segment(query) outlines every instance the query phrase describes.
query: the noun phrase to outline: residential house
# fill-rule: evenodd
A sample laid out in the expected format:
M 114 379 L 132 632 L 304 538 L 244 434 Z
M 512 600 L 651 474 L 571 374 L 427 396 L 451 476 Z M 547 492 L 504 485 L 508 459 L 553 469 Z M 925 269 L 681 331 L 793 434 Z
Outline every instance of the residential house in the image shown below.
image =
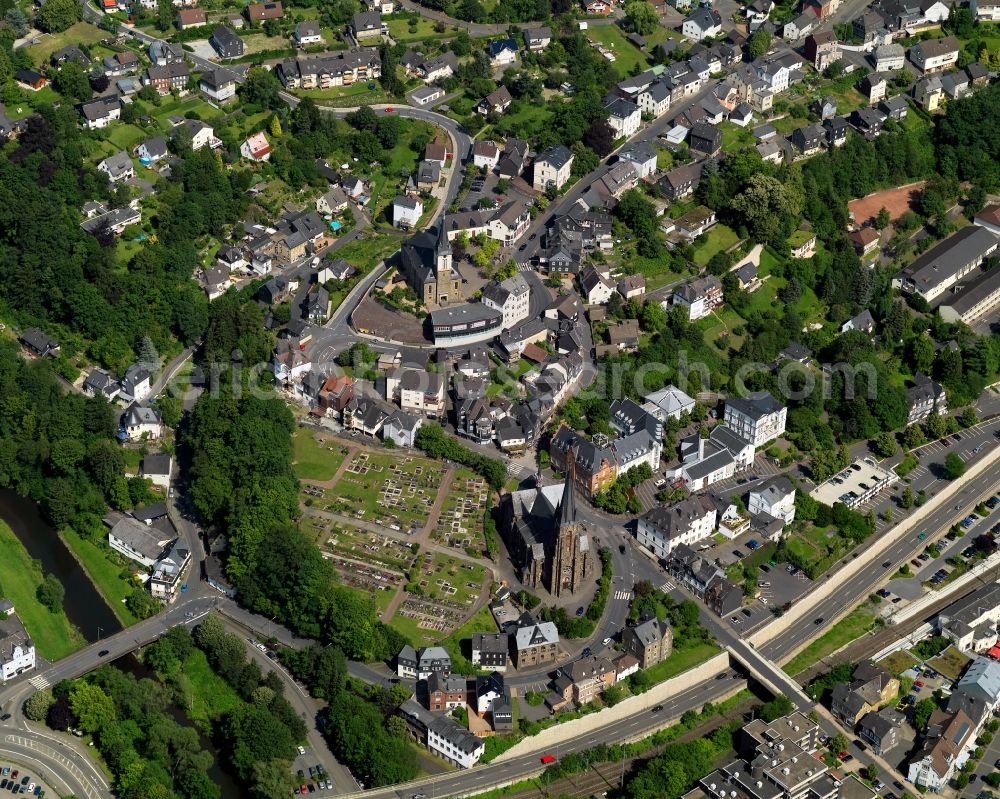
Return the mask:
M 936 111 L 940 105 L 944 95 L 943 86 L 940 78 L 932 74 L 931 76 L 920 79 L 914 84 L 913 95 L 915 100 L 925 111 L 930 112 Z
M 722 32 L 722 19 L 718 12 L 709 8 L 699 7 L 684 19 L 681 28 L 683 35 L 694 41 L 699 42 L 705 39 L 719 36 Z
M 693 322 L 707 316 L 722 304 L 723 299 L 721 283 L 717 277 L 708 275 L 696 279 L 675 289 L 671 298 L 671 304 L 687 308 L 689 320 Z
M 567 426 L 565 422 L 561 422 L 560 426 L 551 439 L 549 452 L 553 467 L 559 471 L 566 473 L 571 455 L 575 463 L 574 474 L 575 483 L 582 494 L 589 499 L 609 486 L 617 475 L 616 459 L 613 451 L 607 447 L 599 447 L 583 438 Z
M 294 39 L 297 47 L 305 47 L 324 43 L 319 24 L 316 20 L 305 20 L 296 24 L 294 35 Z
M 971 87 L 967 73 L 963 70 L 955 70 L 940 75 L 942 88 L 947 99 L 960 99 L 968 95 L 971 91 Z
M 766 515 L 772 518 L 781 520 L 786 525 L 791 523 L 795 516 L 795 490 L 789 479 L 783 476 L 779 476 L 756 484 L 749 493 L 747 507 L 748 512 L 752 515 Z
M 59 342 L 36 328 L 28 328 L 19 338 L 19 342 L 33 355 L 37 357 L 58 357 L 60 350 Z
M 441 174 L 441 167 L 437 163 L 426 161 L 421 161 L 418 165 L 417 172 L 415 178 L 416 188 L 421 191 L 431 191 L 439 185 Z
M 271 146 L 263 132 L 257 132 L 248 137 L 241 145 L 240 150 L 241 156 L 246 159 L 256 162 L 264 162 L 269 160 L 271 152 Z
M 148 568 L 153 566 L 163 555 L 171 543 L 175 540 L 175 536 L 164 531 L 155 526 L 146 524 L 130 516 L 121 515 L 110 528 L 108 541 L 110 548 Z
M 511 639 L 513 648 L 512 657 L 515 667 L 519 669 L 536 666 L 555 661 L 558 651 L 559 635 L 553 622 L 542 622 L 540 623 L 531 623 L 518 627 Z
M 612 3 L 605 0 L 582 0 L 583 9 L 586 14 L 594 16 L 609 16 L 613 11 L 613 7 Z
M 559 697 L 549 705 L 554 710 L 563 707 L 572 702 L 578 707 L 588 704 L 616 681 L 616 670 L 608 658 L 592 654 L 574 660 L 561 667 L 554 681 L 554 693 Z
M 472 149 L 473 163 L 476 168 L 484 168 L 488 170 L 495 168 L 500 157 L 500 151 L 494 141 L 487 141 L 477 140 L 474 144 Z
M 207 17 L 204 9 L 196 8 L 182 9 L 178 12 L 177 19 L 177 25 L 180 30 L 203 26 L 207 24 Z
M 658 81 L 651 84 L 637 94 L 636 99 L 641 113 L 657 118 L 663 116 L 670 108 L 672 97 L 671 85 L 664 81 Z
M 689 140 L 689 148 L 691 152 L 711 158 L 721 153 L 723 135 L 721 130 L 711 125 L 697 122 L 691 129 Z
M 837 106 L 836 99 L 831 96 L 825 96 L 816 101 L 813 105 L 812 108 L 822 121 L 834 118 L 837 113 Z
M 526 141 L 511 137 L 506 140 L 503 152 L 497 164 L 497 172 L 501 178 L 513 179 L 519 177 L 523 171 L 529 150 L 529 146 Z
M 496 672 L 505 672 L 507 668 L 509 651 L 509 637 L 507 633 L 474 633 L 471 642 L 471 662 L 483 669 L 489 669 Z
M 618 159 L 632 164 L 640 180 L 644 180 L 653 176 L 657 169 L 657 151 L 647 142 L 629 142 L 618 153 Z
M 551 186 L 558 190 L 569 180 L 574 156 L 568 148 L 562 145 L 555 145 L 540 153 L 535 159 L 533 167 L 533 188 L 540 191 L 545 191 Z
M 81 387 L 84 394 L 89 397 L 100 396 L 110 402 L 115 400 L 120 392 L 120 385 L 117 379 L 108 373 L 100 369 L 95 368 L 89 372 Z
M 948 713 L 939 709 L 934 711 L 929 719 L 922 744 L 910 759 L 907 768 L 907 779 L 917 786 L 936 793 L 946 787 L 956 772 L 967 760 L 976 735 L 976 724 L 962 711 Z
M 508 202 L 499 208 L 489 223 L 489 234 L 490 238 L 500 241 L 503 246 L 510 247 L 527 229 L 531 221 L 531 217 L 525 202 L 518 200 Z
M 116 97 L 104 97 L 81 105 L 80 110 L 86 128 L 91 130 L 104 128 L 121 118 L 121 101 Z
M 738 435 L 758 448 L 768 442 L 776 439 L 784 434 L 788 409 L 783 406 L 767 391 L 756 391 L 744 397 L 731 397 L 726 400 L 724 416 L 726 424 Z
M 466 677 L 457 675 L 446 675 L 439 672 L 433 672 L 426 680 L 424 685 L 427 696 L 427 710 L 434 712 L 448 711 L 459 706 L 464 709 L 468 701 L 468 681 Z
M 155 485 L 165 489 L 169 489 L 173 462 L 170 454 L 148 454 L 140 463 L 139 476 L 149 479 Z
M 712 535 L 716 526 L 717 512 L 714 504 L 705 495 L 694 495 L 685 498 L 666 507 L 657 507 L 638 518 L 636 532 L 637 542 L 645 547 L 658 558 L 667 558 L 674 549 L 681 544 L 692 545 Z
M 662 389 L 648 394 L 643 397 L 644 402 L 642 407 L 663 422 L 670 418 L 679 420 L 682 414 L 689 414 L 694 410 L 695 400 L 671 384 Z
M 27 671 L 35 668 L 36 664 L 35 646 L 15 611 L 13 603 L 9 600 L 1 600 L 0 611 L 3 617 L 0 621 L 0 678 L 5 682 Z
M 14 74 L 14 78 L 17 84 L 23 88 L 32 91 L 38 91 L 47 85 L 48 79 L 43 75 L 31 69 L 17 69 Z
M 220 68 L 202 73 L 199 83 L 199 88 L 201 92 L 211 99 L 219 103 L 229 102 L 235 98 L 237 85 L 240 77 L 230 69 Z
M 440 88 L 436 86 L 423 86 L 416 89 L 410 93 L 411 99 L 419 106 L 425 106 L 438 100 L 444 96 L 444 91 Z
M 886 708 L 880 711 L 871 711 L 865 714 L 858 723 L 858 735 L 872 750 L 877 755 L 885 755 L 889 750 L 894 748 L 902 739 L 899 732 L 904 720 L 900 714 L 891 708 Z
M 826 143 L 827 138 L 826 131 L 820 124 L 814 123 L 796 129 L 789 137 L 789 141 L 799 152 L 801 156 L 810 156 L 820 151 Z
M 812 32 L 818 23 L 817 16 L 813 13 L 807 11 L 802 13 L 793 20 L 785 24 L 782 30 L 782 37 L 789 41 L 793 42 L 798 40 Z
M 641 669 L 647 669 L 666 659 L 672 653 L 673 634 L 669 623 L 654 616 L 643 621 L 635 626 L 626 626 L 622 632 L 623 651 L 637 658 Z
M 500 86 L 484 98 L 477 107 L 477 112 L 483 115 L 498 114 L 503 114 L 510 106 L 513 100 L 512 96 L 506 86 Z
M 123 415 L 120 421 L 120 428 L 130 441 L 145 440 L 156 440 L 160 438 L 162 433 L 162 426 L 160 414 L 156 409 L 133 403 Z
M 957 64 L 960 47 L 958 40 L 953 35 L 941 38 L 931 39 L 919 42 L 910 48 L 909 55 L 911 61 L 917 69 L 926 75 L 947 69 Z
M 991 232 L 995 235 L 1000 236 L 1000 205 L 996 204 L 986 205 L 979 213 L 974 216 L 974 224 L 978 226 L 983 227 Z
M 249 21 L 264 22 L 270 19 L 281 19 L 284 15 L 282 4 L 279 0 L 275 2 L 253 3 L 247 5 L 245 12 Z
M 503 39 L 490 42 L 487 48 L 487 52 L 490 60 L 491 66 L 495 68 L 500 68 L 508 66 L 517 60 L 518 46 L 516 41 L 512 39 Z
M 879 111 L 889 118 L 899 121 L 903 119 L 907 116 L 909 109 L 909 103 L 903 95 L 899 95 L 885 100 L 877 106 Z
M 859 256 L 864 257 L 877 250 L 879 246 L 881 237 L 880 232 L 874 228 L 870 227 L 864 227 L 848 233 L 848 238 L 851 242 Z
M 552 30 L 547 26 L 542 26 L 535 28 L 525 29 L 523 32 L 527 49 L 533 52 L 544 50 L 551 43 L 552 37 Z
M 99 163 L 97 169 L 106 174 L 110 183 L 115 184 L 129 180 L 135 177 L 134 164 L 126 152 L 122 150 L 103 160 Z
M 854 110 L 850 117 L 850 124 L 860 133 L 869 139 L 874 139 L 880 134 L 886 118 L 885 114 L 874 108 L 863 108 Z
M 366 43 L 380 38 L 388 31 L 382 21 L 380 11 L 367 11 L 354 14 L 349 27 L 352 35 L 358 44 Z
M 475 709 L 480 718 L 484 718 L 489 715 L 493 731 L 497 733 L 513 732 L 513 701 L 510 687 L 505 684 L 502 674 L 494 670 L 491 674 L 478 676 L 475 685 Z
M 674 201 L 690 196 L 694 191 L 700 181 L 701 173 L 703 165 L 701 161 L 668 170 L 660 179 L 658 185 L 663 192 L 667 199 Z
M 408 644 L 403 646 L 397 656 L 397 676 L 418 680 L 427 679 L 434 673 L 444 676 L 451 674 L 451 659 L 446 649 L 439 646 L 426 647 L 415 650 Z
M 220 25 L 215 28 L 209 40 L 210 43 L 221 58 L 236 58 L 242 56 L 244 52 L 244 42 L 232 29 L 224 25 Z
M 318 212 L 327 216 L 331 216 L 339 214 L 349 207 L 349 199 L 346 193 L 339 187 L 334 187 L 317 198 L 315 206 Z
M 817 71 L 821 72 L 841 58 L 840 46 L 835 34 L 831 31 L 827 30 L 813 33 L 806 37 L 804 48 L 804 55 Z
M 530 308 L 530 286 L 522 274 L 519 273 L 498 283 L 494 281 L 483 287 L 481 301 L 487 306 L 499 311 L 503 314 L 502 328 L 506 330 L 513 327 L 528 317 Z
M 154 563 L 148 584 L 152 597 L 168 604 L 173 602 L 183 589 L 182 579 L 185 571 L 191 559 L 189 550 L 183 542 L 177 540 L 172 543 L 166 553 Z
M 899 680 L 891 674 L 883 667 L 869 660 L 861 663 L 856 667 L 850 683 L 840 683 L 835 686 L 831 698 L 831 712 L 852 731 L 864 715 L 878 709 L 895 698 L 899 689 Z
M 165 66 L 170 63 L 179 63 L 184 61 L 186 56 L 181 43 L 170 43 L 159 40 L 155 40 L 149 45 L 148 52 L 149 58 L 152 63 L 158 66 Z
M 477 763 L 486 748 L 483 740 L 458 723 L 450 715 L 435 715 L 426 710 L 413 699 L 408 699 L 400 705 L 399 712 L 412 736 L 434 754 L 457 766 L 470 769 Z
M 629 138 L 638 132 L 641 122 L 641 114 L 637 105 L 630 101 L 620 97 L 614 99 L 606 106 L 607 118 L 609 124 L 614 132 L 615 139 L 622 138 Z
M 644 275 L 639 274 L 627 276 L 621 279 L 616 288 L 625 300 L 644 295 L 646 291 L 646 281 Z
M 839 147 L 846 143 L 849 126 L 846 119 L 842 117 L 836 117 L 824 121 L 823 126 L 826 133 L 828 146 L 833 147 Z
M 869 105 L 873 105 L 885 98 L 887 90 L 887 80 L 885 75 L 874 73 L 870 73 L 862 78 L 857 85 L 857 89 L 867 100 Z
M 190 70 L 185 62 L 175 62 L 162 67 L 153 65 L 148 67 L 143 82 L 148 85 L 152 85 L 161 96 L 169 95 L 173 89 L 183 94 L 187 89 L 187 84 L 190 77 Z
M 895 72 L 903 68 L 905 63 L 905 50 L 901 44 L 888 44 L 880 45 L 873 50 L 869 56 L 876 73 Z

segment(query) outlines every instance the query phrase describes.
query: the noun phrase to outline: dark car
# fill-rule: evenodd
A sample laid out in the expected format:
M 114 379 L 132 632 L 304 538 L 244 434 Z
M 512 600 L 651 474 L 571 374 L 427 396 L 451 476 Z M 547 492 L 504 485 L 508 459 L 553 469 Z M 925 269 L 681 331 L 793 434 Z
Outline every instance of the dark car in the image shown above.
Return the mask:
M 814 625 L 819 625 L 823 623 L 824 619 L 823 617 L 818 617 L 813 620 Z
M 734 550 L 733 555 L 735 557 L 738 559 L 741 559 L 745 557 L 745 555 L 742 551 L 738 550 Z
M 576 616 L 579 617 L 583 616 L 585 609 L 582 607 L 578 607 L 576 611 Z
M 584 657 L 588 657 L 591 653 L 591 648 L 589 647 L 585 647 L 582 652 L 581 655 Z
M 106 650 L 103 650 L 99 651 L 99 657 L 104 657 L 108 655 L 109 654 L 109 650 L 104 649 Z
M 621 554 L 624 554 L 626 550 L 626 546 L 623 544 L 619 546 L 619 550 Z
M 662 704 L 658 704 L 651 709 L 651 712 L 656 713 L 657 713 L 663 710 L 663 706 Z
M 891 567 L 891 561 L 886 561 L 882 563 L 882 568 L 886 569 Z

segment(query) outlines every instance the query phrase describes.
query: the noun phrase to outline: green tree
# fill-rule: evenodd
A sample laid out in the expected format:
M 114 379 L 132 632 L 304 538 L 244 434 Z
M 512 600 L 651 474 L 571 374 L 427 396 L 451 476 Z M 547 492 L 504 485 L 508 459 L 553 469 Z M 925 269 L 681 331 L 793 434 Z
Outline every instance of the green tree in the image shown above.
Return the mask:
M 46 720 L 50 708 L 55 701 L 54 695 L 50 689 L 44 689 L 33 693 L 25 703 L 24 712 L 28 719 L 38 722 L 42 722 Z
M 955 453 L 949 453 L 946 457 L 944 463 L 944 470 L 945 478 L 949 480 L 954 480 L 962 476 L 965 472 L 965 464 L 961 457 Z
M 41 30 L 50 33 L 62 32 L 82 19 L 82 5 L 74 0 L 49 0 L 38 11 L 36 23 Z
M 65 589 L 59 580 L 52 574 L 47 574 L 42 583 L 36 588 L 36 595 L 39 601 L 53 613 L 57 613 L 62 611 L 62 605 L 65 593 Z
M 771 47 L 772 39 L 770 32 L 763 27 L 759 27 L 751 36 L 747 43 L 748 53 L 751 59 L 756 59 L 766 54 Z
M 888 227 L 891 221 L 891 217 L 889 211 L 883 206 L 879 211 L 875 218 L 874 225 L 875 229 L 880 231 Z
M 93 92 L 86 74 L 80 64 L 71 61 L 63 64 L 54 77 L 53 84 L 55 89 L 67 99 L 83 102 L 91 99 Z
M 163 32 L 170 30 L 176 18 L 176 11 L 171 0 L 157 0 L 156 7 L 156 29 Z
M 733 198 L 730 205 L 731 209 L 747 227 L 753 239 L 758 242 L 770 242 L 777 239 L 783 226 L 798 218 L 802 208 L 802 200 L 790 186 L 769 175 L 755 174 L 750 177 L 743 191 Z
M 643 36 L 651 34 L 659 25 L 659 18 L 653 6 L 645 0 L 630 0 L 625 5 L 625 12 L 627 20 L 636 33 Z
M 912 488 L 908 485 L 906 485 L 901 495 L 900 506 L 904 509 L 908 509 L 914 506 L 914 494 Z
M 16 37 L 20 38 L 26 35 L 30 28 L 30 23 L 24 12 L 19 8 L 15 6 L 8 9 L 4 17 L 5 22 L 10 26 Z
M 874 447 L 876 454 L 883 458 L 888 458 L 895 454 L 897 450 L 897 446 L 895 436 L 889 432 L 883 432 L 874 440 Z
M 921 700 L 914 705 L 913 714 L 913 720 L 914 726 L 918 731 L 922 731 L 926 728 L 929 718 L 937 707 L 935 700 L 929 697 Z
M 964 408 L 959 416 L 959 423 L 963 429 L 975 426 L 979 420 L 975 408 L 971 406 L 968 406 Z
M 106 724 L 115 721 L 116 713 L 114 701 L 99 686 L 84 682 L 77 682 L 69 693 L 70 706 L 74 715 L 78 721 L 80 728 L 89 733 L 96 733 Z

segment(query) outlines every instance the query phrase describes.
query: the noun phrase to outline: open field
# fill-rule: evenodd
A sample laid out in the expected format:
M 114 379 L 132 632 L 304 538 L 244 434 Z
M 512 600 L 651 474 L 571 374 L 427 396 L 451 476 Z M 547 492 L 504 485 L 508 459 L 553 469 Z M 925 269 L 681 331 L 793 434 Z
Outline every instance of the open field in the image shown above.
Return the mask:
M 53 613 L 36 598 L 36 591 L 44 579 L 40 565 L 33 561 L 26 550 L 6 523 L 0 522 L 0 584 L 3 598 L 10 600 L 14 605 L 15 613 L 34 642 L 38 653 L 51 661 L 61 658 L 86 645 L 78 630 L 71 625 L 64 612 Z
M 853 200 L 848 202 L 848 210 L 853 213 L 855 222 L 859 224 L 875 217 L 883 206 L 889 211 L 892 220 L 899 218 L 904 213 L 911 208 L 916 199 L 916 195 L 924 187 L 925 181 L 915 183 L 874 193 L 862 198 Z
M 348 453 L 348 449 L 333 439 L 312 429 L 302 427 L 297 429 L 293 437 L 293 466 L 296 476 L 301 479 L 312 480 L 328 480 L 332 478 Z
M 346 261 L 358 269 L 361 274 L 367 274 L 378 264 L 400 249 L 401 239 L 387 234 L 376 234 L 365 238 L 360 238 L 348 243 L 337 251 L 337 257 Z
M 397 42 L 423 41 L 430 39 L 452 37 L 457 34 L 458 29 L 453 27 L 446 27 L 444 32 L 439 33 L 435 28 L 436 23 L 423 17 L 418 17 L 414 20 L 397 17 L 390 17 L 385 20 L 388 26 L 390 36 Z
M 39 44 L 33 45 L 26 50 L 37 67 L 47 62 L 53 53 L 71 44 L 93 44 L 109 36 L 110 34 L 87 22 L 78 22 L 63 32 L 52 34 L 44 34 L 39 37 Z

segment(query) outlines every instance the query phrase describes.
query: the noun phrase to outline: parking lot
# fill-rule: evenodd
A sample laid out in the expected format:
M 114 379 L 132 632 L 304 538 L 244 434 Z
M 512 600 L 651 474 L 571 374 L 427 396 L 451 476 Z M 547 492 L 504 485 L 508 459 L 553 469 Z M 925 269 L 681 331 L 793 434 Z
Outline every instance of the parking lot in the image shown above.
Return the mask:
M 39 778 L 35 777 L 25 769 L 20 769 L 15 765 L 4 765 L 0 771 L 0 790 L 7 791 L 12 794 L 24 794 L 38 797 L 46 795 L 46 790 Z
M 292 767 L 295 772 L 298 782 L 292 792 L 297 795 L 306 795 L 317 792 L 323 794 L 332 795 L 334 789 L 326 772 L 320 764 L 316 762 L 316 756 L 305 747 L 299 746 L 297 756 L 293 763 Z

